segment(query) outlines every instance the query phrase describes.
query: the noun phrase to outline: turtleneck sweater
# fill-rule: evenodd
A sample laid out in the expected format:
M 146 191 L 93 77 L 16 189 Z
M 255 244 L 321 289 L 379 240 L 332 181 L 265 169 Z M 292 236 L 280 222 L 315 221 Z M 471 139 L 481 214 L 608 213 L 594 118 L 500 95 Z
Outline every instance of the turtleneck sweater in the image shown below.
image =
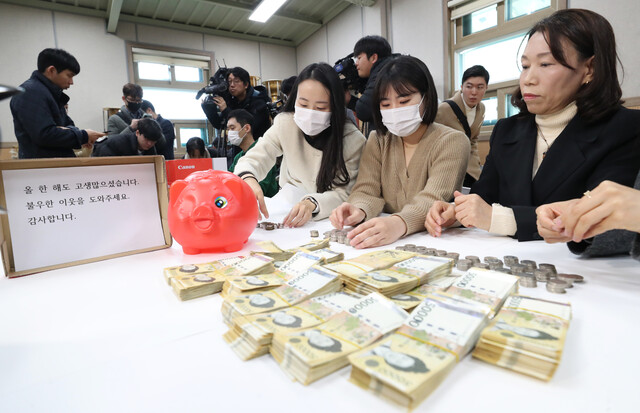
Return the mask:
M 536 115 L 535 120 L 538 132 L 537 137 L 535 155 L 533 162 L 532 179 L 534 178 L 543 160 L 546 153 L 571 120 L 577 113 L 577 106 L 575 100 L 561 110 L 552 114 L 542 115 Z M 512 209 L 496 203 L 492 204 L 492 217 L 489 232 L 497 235 L 514 236 L 517 230 L 517 225 L 514 214 Z
M 473 124 L 475 120 L 477 109 L 477 105 L 472 108 L 468 106 L 463 96 L 462 100 L 464 107 L 465 105 L 465 110 L 467 121 L 469 126 L 473 125 Z

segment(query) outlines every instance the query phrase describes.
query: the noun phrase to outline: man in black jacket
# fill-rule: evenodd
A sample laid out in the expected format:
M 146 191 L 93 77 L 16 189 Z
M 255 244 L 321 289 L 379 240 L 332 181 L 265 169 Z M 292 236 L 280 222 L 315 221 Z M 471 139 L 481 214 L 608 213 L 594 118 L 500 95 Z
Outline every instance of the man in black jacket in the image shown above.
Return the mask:
M 353 96 L 348 92 L 346 96 L 348 108 L 355 111 L 359 120 L 370 123 L 366 128 L 366 132 L 365 137 L 368 137 L 368 132 L 374 130 L 373 123 L 373 111 L 372 102 L 373 92 L 378 73 L 384 64 L 391 55 L 391 46 L 385 38 L 371 35 L 362 38 L 354 45 L 354 57 L 359 77 L 367 79 L 365 89 L 360 98 Z
M 218 95 L 213 98 L 215 105 L 209 105 L 203 104 L 203 110 L 215 129 L 226 130 L 228 115 L 232 110 L 241 109 L 247 110 L 254 117 L 254 136 L 257 138 L 261 137 L 271 125 L 270 115 L 266 103 L 270 102 L 270 98 L 267 94 L 262 94 L 253 88 L 250 83 L 250 75 L 246 70 L 240 67 L 230 68 L 227 74 L 228 89 L 230 96 L 226 101 L 224 97 Z M 229 167 L 234 159 L 240 151 L 237 146 L 226 147 L 226 142 L 213 142 L 216 148 L 226 148 L 226 154 Z M 224 156 L 221 151 L 217 151 L 216 156 Z
M 30 78 L 20 86 L 25 89 L 25 93 L 13 97 L 10 104 L 14 122 L 15 135 L 19 144 L 19 159 L 30 158 L 75 157 L 74 149 L 78 149 L 85 144 L 92 144 L 104 134 L 90 129 L 80 129 L 75 126 L 64 107 L 70 99 L 63 91 L 73 85 L 73 77 L 80 72 L 80 66 L 77 60 L 69 53 L 61 49 L 46 48 L 38 55 L 37 70 L 33 72 Z
M 173 123 L 169 120 L 164 118 L 159 114 L 156 113 L 153 104 L 147 100 L 142 101 L 141 109 L 144 113 L 143 117 L 149 117 L 154 119 L 161 127 L 164 138 L 157 142 L 156 149 L 157 153 L 164 156 L 166 160 L 173 160 L 175 157 L 174 152 L 175 130 Z
M 150 118 L 144 118 L 139 120 L 131 126 L 126 128 L 122 133 L 105 137 L 96 142 L 92 155 L 97 157 L 108 156 L 156 155 L 155 143 L 163 137 L 160 125 L 154 120 Z
M 266 104 L 270 98 L 261 94 L 252 87 L 250 83 L 250 75 L 246 70 L 240 67 L 236 67 L 229 69 L 227 76 L 227 81 L 231 97 L 227 102 L 222 96 L 215 96 L 214 100 L 219 108 L 220 114 L 215 113 L 209 118 L 216 129 L 226 129 L 226 122 L 230 111 L 237 109 L 245 109 L 253 116 L 255 121 L 254 136 L 261 137 L 271 125 L 268 108 Z
M 117 113 L 109 117 L 108 121 L 107 130 L 108 135 L 113 135 L 118 134 L 125 130 L 127 126 L 131 125 L 133 120 L 143 118 L 144 112 L 141 108 L 142 103 L 143 91 L 142 87 L 136 84 L 131 83 L 127 83 L 122 87 L 123 94 L 122 99 L 124 104 Z

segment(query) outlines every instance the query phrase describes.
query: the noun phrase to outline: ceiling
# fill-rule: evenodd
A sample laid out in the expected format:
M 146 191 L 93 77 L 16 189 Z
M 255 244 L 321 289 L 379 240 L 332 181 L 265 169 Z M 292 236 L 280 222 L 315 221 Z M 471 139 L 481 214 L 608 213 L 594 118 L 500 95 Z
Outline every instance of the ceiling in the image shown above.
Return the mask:
M 354 4 L 371 6 L 376 0 L 288 0 L 265 24 L 248 20 L 249 16 L 261 0 L 0 0 L 0 2 L 102 18 L 106 21 L 108 32 L 115 33 L 120 22 L 136 23 L 221 36 L 292 46 L 298 45 L 345 9 Z

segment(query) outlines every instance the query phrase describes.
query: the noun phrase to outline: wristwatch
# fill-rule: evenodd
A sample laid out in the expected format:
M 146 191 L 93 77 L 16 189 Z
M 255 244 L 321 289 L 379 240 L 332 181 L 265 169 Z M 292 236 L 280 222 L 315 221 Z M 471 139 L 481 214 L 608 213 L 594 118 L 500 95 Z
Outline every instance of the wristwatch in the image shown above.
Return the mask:
M 315 206 L 314 210 L 312 212 L 314 215 L 318 213 L 319 211 L 319 205 L 317 201 L 312 197 L 306 197 L 305 200 L 308 200 L 312 202 Z

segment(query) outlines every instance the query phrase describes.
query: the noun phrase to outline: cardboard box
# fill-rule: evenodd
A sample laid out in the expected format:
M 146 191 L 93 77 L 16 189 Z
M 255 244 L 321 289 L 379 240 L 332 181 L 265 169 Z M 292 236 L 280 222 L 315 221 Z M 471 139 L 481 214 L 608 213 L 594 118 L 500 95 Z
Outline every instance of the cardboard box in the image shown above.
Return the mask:
M 77 158 L 61 158 L 0 161 L 0 207 L 7 208 L 7 213 L 0 216 L 0 248 L 6 276 L 12 277 L 171 247 L 172 241 L 168 225 L 168 198 L 164 158 L 160 156 L 132 156 L 127 157 Z

